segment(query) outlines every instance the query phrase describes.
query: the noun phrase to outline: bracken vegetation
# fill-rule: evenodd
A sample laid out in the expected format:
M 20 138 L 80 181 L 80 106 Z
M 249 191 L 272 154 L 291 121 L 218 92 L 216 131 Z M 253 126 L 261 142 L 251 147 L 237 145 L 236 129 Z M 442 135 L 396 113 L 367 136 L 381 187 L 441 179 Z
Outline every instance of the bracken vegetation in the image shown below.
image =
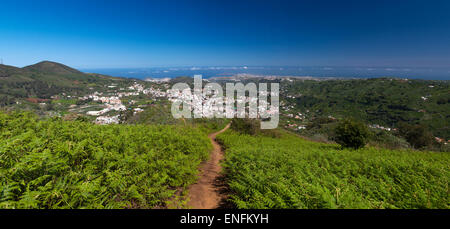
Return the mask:
M 450 203 L 448 186 L 450 175 L 450 155 L 446 153 L 411 151 L 397 151 L 370 147 L 357 150 L 342 149 L 336 145 L 312 142 L 304 140 L 294 135 L 285 133 L 279 138 L 241 134 L 234 131 L 228 131 L 217 137 L 226 149 L 225 171 L 231 194 L 230 200 L 237 208 L 253 209 L 292 208 L 296 209 L 343 208 L 371 209 L 392 208 L 439 208 L 448 209 Z
M 164 207 L 177 191 L 195 182 L 199 163 L 207 159 L 212 146 L 205 133 L 197 128 L 172 126 L 117 125 L 101 126 L 81 121 L 64 121 L 57 119 L 42 121 L 36 119 L 34 115 L 24 113 L 0 114 L 0 208 L 147 208 Z

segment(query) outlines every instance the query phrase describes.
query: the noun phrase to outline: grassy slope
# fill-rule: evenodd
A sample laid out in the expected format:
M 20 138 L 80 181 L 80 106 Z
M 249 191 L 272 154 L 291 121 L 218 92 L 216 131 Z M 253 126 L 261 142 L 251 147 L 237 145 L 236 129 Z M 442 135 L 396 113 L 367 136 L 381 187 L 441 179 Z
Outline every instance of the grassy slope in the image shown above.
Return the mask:
M 165 206 L 167 200 L 173 196 L 177 189 L 184 188 L 196 181 L 198 164 L 208 157 L 211 146 L 210 141 L 202 131 L 196 128 L 175 126 L 123 125 L 97 126 L 89 123 L 54 120 L 48 121 L 39 121 L 29 114 L 6 115 L 0 112 L 0 208 L 149 208 Z
M 279 139 L 257 136 L 239 135 L 231 130 L 217 137 L 224 145 L 226 149 L 226 160 L 224 164 L 229 184 L 233 194 L 232 201 L 240 208 L 393 208 L 449 208 L 448 184 L 450 176 L 450 155 L 446 153 L 432 153 L 412 151 L 393 151 L 382 149 L 369 148 L 358 150 L 341 150 L 338 146 L 307 141 L 293 135 L 285 134 Z

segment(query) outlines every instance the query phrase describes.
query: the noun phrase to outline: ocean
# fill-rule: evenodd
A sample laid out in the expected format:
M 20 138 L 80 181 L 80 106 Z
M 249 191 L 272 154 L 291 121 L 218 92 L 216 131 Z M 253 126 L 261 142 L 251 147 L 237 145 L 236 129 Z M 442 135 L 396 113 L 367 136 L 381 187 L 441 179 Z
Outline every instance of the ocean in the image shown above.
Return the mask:
M 142 79 L 153 78 L 173 78 L 181 76 L 188 76 L 201 75 L 205 78 L 232 76 L 238 74 L 248 74 L 270 76 L 301 76 L 324 77 L 353 78 L 367 78 L 392 77 L 414 79 L 437 80 L 450 80 L 450 68 L 419 68 L 403 67 L 405 68 L 393 67 L 290 67 L 252 67 L 240 66 L 238 67 L 163 67 L 141 68 L 108 68 L 86 69 L 79 69 L 84 72 L 96 73 L 119 77 Z

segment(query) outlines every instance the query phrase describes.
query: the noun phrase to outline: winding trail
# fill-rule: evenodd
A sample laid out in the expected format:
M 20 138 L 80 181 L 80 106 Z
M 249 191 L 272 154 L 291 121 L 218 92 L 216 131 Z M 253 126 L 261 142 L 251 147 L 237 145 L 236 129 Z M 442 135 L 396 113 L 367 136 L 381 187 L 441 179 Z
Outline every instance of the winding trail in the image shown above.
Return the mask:
M 222 169 L 220 162 L 224 156 L 223 150 L 216 140 L 216 136 L 222 133 L 230 128 L 231 122 L 222 130 L 216 133 L 211 134 L 208 136 L 213 146 L 213 150 L 208 161 L 203 162 L 200 167 L 200 173 L 198 181 L 194 184 L 190 186 L 189 191 L 189 199 L 188 206 L 193 209 L 214 209 L 219 208 L 222 202 L 226 198 L 225 194 L 221 191 L 224 187 L 224 183 L 220 181 L 221 174 L 220 173 Z

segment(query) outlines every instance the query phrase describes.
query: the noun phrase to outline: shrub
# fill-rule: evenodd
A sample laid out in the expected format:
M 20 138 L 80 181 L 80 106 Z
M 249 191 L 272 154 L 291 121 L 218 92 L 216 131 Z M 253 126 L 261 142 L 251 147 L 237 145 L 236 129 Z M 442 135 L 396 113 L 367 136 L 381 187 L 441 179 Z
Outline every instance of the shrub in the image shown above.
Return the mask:
M 406 123 L 403 123 L 399 124 L 399 132 L 413 147 L 418 149 L 423 148 L 427 146 L 431 146 L 433 143 L 433 138 L 432 134 L 428 131 L 426 127 L 420 124 L 412 125 Z
M 371 136 L 370 143 L 368 144 L 375 146 L 390 149 L 406 149 L 411 148 L 409 143 L 403 138 L 399 136 L 394 135 L 390 132 L 383 130 L 375 129 L 371 129 Z
M 256 119 L 251 119 L 245 118 L 247 119 L 234 118 L 231 125 L 231 129 L 242 134 L 252 135 L 253 136 L 260 135 L 275 138 L 279 138 L 281 135 L 278 130 L 274 129 L 261 129 L 261 121 Z
M 260 123 L 255 120 L 250 119 L 246 119 L 234 118 L 232 121 L 231 129 L 232 129 L 240 133 L 245 134 L 251 135 L 255 135 L 257 134 L 259 129 L 260 129 Z
M 345 148 L 352 148 L 357 149 L 361 148 L 365 146 L 368 140 L 369 136 L 369 132 L 367 127 L 363 123 L 353 120 L 347 119 L 342 121 L 336 126 L 335 131 L 336 136 L 335 137 L 336 142 Z

